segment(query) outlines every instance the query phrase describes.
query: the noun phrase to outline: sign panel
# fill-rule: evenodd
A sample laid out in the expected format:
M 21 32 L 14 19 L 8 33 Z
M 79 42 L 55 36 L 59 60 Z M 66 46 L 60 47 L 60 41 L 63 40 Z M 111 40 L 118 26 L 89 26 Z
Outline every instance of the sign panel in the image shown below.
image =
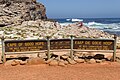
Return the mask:
M 12 41 L 5 41 L 5 52 L 19 52 L 30 51 L 34 51 L 47 50 L 47 41 L 45 40 L 14 40 Z
M 5 41 L 5 52 L 17 52 L 32 51 L 37 51 L 44 50 L 48 50 L 48 45 L 47 40 L 14 40 L 10 41 Z M 109 38 L 109 40 L 105 39 L 107 40 L 103 39 L 73 39 L 73 49 L 86 50 L 114 50 L 114 40 L 110 40 Z M 54 39 L 50 40 L 50 50 L 65 49 L 71 49 L 71 39 Z
M 54 39 L 52 40 L 50 40 L 50 48 L 51 50 L 58 49 L 71 49 L 71 40 L 69 39 L 55 39 L 57 40 Z
M 100 39 L 74 39 L 73 44 L 73 49 L 86 50 L 113 50 L 114 48 L 114 40 L 106 40 L 102 39 L 104 40 Z

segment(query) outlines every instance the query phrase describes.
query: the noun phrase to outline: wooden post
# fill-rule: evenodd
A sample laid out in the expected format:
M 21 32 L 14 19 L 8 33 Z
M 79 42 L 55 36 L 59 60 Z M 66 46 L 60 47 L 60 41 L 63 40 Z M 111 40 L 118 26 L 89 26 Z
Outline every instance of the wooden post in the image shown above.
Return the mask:
M 113 58 L 114 63 L 116 59 L 116 47 L 117 39 L 117 35 L 114 35 L 114 47 Z
M 2 60 L 4 64 L 6 61 L 5 49 L 4 44 L 4 39 L 5 39 L 3 35 L 1 39 L 2 47 Z
M 50 59 L 50 38 L 51 37 L 47 36 L 47 48 L 48 46 L 47 51 L 47 58 Z
M 71 34 L 71 47 L 70 56 L 73 61 L 73 36 Z

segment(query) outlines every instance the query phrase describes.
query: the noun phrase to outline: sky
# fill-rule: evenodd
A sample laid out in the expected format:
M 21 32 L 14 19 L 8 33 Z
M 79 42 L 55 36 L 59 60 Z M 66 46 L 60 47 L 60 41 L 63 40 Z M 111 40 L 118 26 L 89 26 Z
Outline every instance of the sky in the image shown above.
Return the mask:
M 46 13 L 48 18 L 120 18 L 120 0 L 36 0 L 39 2 L 43 3 L 45 5 L 46 9 Z

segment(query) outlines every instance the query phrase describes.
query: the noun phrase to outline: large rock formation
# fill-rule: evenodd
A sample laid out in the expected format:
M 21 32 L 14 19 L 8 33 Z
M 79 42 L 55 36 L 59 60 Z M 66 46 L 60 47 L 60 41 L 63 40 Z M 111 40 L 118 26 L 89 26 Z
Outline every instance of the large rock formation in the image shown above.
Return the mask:
M 46 15 L 46 9 L 44 5 L 40 3 L 36 2 L 36 0 L 0 0 L 0 26 L 2 26 L 0 27 L 9 25 L 13 24 L 18 25 L 25 21 L 34 20 L 42 19 L 46 19 L 47 18 Z

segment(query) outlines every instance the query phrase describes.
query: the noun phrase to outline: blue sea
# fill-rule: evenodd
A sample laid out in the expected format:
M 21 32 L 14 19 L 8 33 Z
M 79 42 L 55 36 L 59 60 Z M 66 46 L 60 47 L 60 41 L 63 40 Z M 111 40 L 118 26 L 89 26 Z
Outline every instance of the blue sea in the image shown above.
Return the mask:
M 102 30 L 111 34 L 118 34 L 116 35 L 120 36 L 120 18 L 64 18 L 62 19 L 54 19 L 57 21 L 62 25 L 66 25 L 77 22 L 78 21 L 82 21 L 83 22 L 85 26 L 87 26 L 91 28 L 96 28 Z

